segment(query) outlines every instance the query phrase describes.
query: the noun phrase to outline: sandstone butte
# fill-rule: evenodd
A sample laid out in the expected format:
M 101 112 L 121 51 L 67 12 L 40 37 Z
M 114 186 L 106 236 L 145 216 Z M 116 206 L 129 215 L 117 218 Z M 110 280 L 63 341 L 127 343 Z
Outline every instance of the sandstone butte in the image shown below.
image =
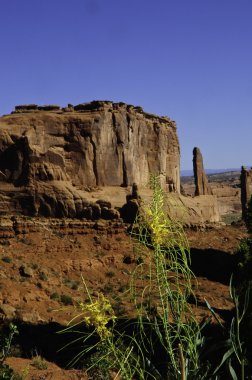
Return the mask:
M 0 214 L 54 217 L 58 218 L 115 219 L 120 217 L 120 210 L 130 196 L 132 184 L 137 184 L 140 196 L 145 201 L 152 195 L 146 186 L 151 174 L 158 174 L 162 185 L 168 194 L 168 212 L 173 216 L 180 218 L 185 224 L 198 224 L 220 221 L 216 197 L 209 192 L 195 197 L 187 197 L 180 194 L 180 149 L 175 122 L 166 117 L 162 117 L 147 113 L 140 107 L 108 101 L 95 101 L 74 106 L 70 104 L 66 107 L 29 105 L 17 106 L 11 114 L 0 117 Z

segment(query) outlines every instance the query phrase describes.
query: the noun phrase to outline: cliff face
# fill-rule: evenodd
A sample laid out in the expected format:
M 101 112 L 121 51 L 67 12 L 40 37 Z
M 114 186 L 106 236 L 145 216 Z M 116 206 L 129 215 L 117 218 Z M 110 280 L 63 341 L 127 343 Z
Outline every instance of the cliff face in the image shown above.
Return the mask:
M 139 107 L 130 106 L 123 103 L 117 103 L 96 101 L 88 104 L 81 104 L 75 107 L 70 105 L 66 108 L 61 109 L 56 106 L 39 107 L 35 105 L 23 106 L 17 106 L 14 113 L 0 118 L 0 212 L 10 207 L 28 214 L 52 216 L 81 216 L 86 205 L 84 188 L 102 186 L 131 186 L 135 181 L 140 187 L 146 185 L 151 173 L 160 173 L 161 180 L 163 187 L 167 187 L 172 191 L 180 191 L 179 161 L 180 157 L 179 146 L 175 123 L 166 117 L 160 117 L 146 113 Z

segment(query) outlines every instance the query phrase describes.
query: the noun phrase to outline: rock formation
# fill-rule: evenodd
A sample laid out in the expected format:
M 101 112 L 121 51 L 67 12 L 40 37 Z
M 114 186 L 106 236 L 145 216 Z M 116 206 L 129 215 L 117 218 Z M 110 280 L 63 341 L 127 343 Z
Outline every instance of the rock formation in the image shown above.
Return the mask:
M 212 195 L 212 191 L 210 185 L 208 184 L 208 180 L 206 175 L 205 172 L 203 164 L 203 158 L 199 148 L 195 147 L 193 150 L 193 164 L 195 183 L 195 196 L 204 195 Z
M 241 193 L 242 213 L 242 218 L 245 219 L 246 219 L 246 215 L 248 208 L 249 202 L 251 198 L 252 194 L 252 168 L 250 169 L 246 169 L 246 167 L 242 166 L 241 171 L 241 175 L 240 179 L 241 183 Z
M 126 223 L 133 223 L 136 219 L 140 205 L 141 205 L 141 196 L 139 195 L 139 191 L 138 187 L 136 183 L 133 183 L 132 188 L 131 194 L 127 194 L 126 197 L 126 202 L 120 210 L 120 212 L 121 216 Z
M 146 113 L 139 107 L 107 101 L 95 101 L 74 106 L 70 104 L 65 108 L 54 105 L 45 106 L 29 105 L 17 106 L 12 114 L 0 117 L 0 210 L 2 214 L 8 211 L 30 215 L 41 216 L 98 218 L 104 215 L 116 216 L 117 212 L 101 203 L 87 201 L 87 194 L 95 188 L 109 186 L 131 186 L 134 182 L 140 187 L 146 186 L 151 173 L 159 173 L 162 186 L 180 193 L 180 154 L 175 122 L 166 117 L 160 117 Z

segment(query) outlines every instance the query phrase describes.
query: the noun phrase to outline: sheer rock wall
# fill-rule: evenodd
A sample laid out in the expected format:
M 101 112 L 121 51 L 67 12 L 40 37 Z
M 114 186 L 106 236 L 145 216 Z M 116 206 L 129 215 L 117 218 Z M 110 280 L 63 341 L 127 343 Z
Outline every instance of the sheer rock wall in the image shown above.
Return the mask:
M 62 217 L 83 216 L 83 211 L 89 207 L 86 200 L 86 192 L 93 188 L 111 186 L 130 186 L 136 182 L 139 187 L 147 185 L 151 173 L 160 174 L 161 183 L 163 187 L 175 192 L 180 192 L 180 152 L 175 122 L 166 117 L 160 117 L 146 113 L 139 107 L 107 101 L 96 101 L 75 106 L 69 105 L 62 109 L 55 105 L 40 107 L 34 104 L 17 106 L 12 114 L 0 117 L 0 212 L 4 213 L 8 210 L 19 212 L 29 215 L 40 215 Z M 92 213 L 96 212 L 96 206 L 91 205 Z

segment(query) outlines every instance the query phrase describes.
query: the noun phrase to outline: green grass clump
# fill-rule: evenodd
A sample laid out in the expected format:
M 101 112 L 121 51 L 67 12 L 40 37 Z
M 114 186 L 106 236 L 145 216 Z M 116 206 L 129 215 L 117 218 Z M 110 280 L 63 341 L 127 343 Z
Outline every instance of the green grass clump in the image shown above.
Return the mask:
M 37 355 L 32 359 L 32 363 L 31 365 L 35 368 L 40 370 L 44 370 L 48 368 L 48 364 L 47 364 L 46 360 L 39 355 Z

